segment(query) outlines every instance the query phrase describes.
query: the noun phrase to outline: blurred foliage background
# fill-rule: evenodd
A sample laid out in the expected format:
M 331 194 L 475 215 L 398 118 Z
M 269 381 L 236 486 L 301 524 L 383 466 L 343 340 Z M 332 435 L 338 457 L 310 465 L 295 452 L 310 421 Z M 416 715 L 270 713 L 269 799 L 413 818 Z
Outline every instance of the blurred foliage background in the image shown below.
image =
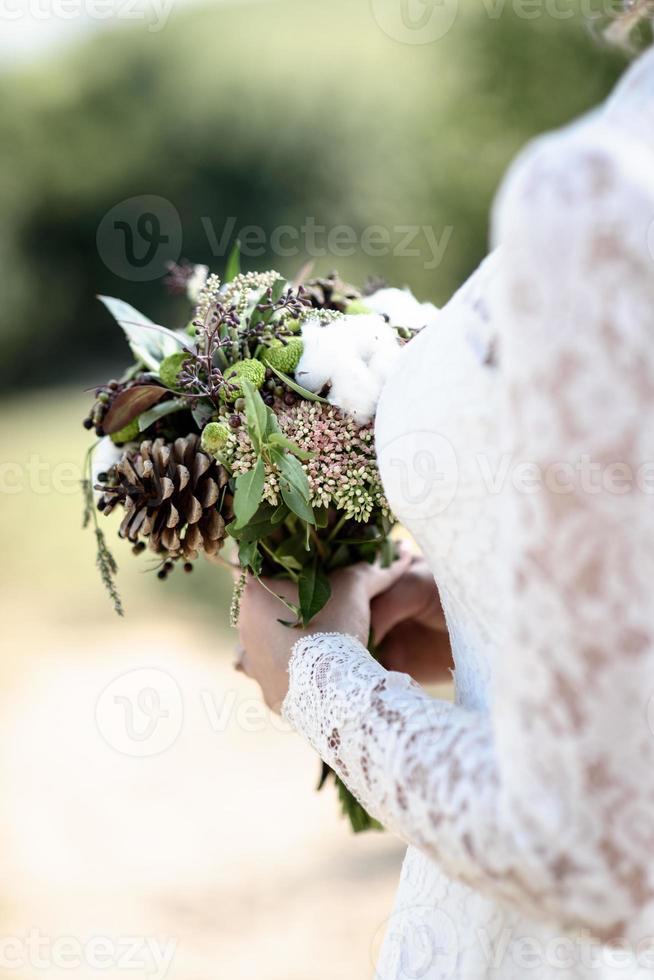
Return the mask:
M 228 245 L 218 249 L 207 227 L 219 238 L 231 217 L 236 228 L 259 224 L 268 237 L 279 224 L 301 226 L 308 217 L 329 228 L 346 223 L 359 234 L 373 224 L 392 230 L 404 225 L 430 225 L 439 240 L 445 228 L 453 229 L 441 265 L 431 269 L 424 239 L 419 256 L 320 257 L 317 271 L 333 268 L 358 281 L 372 273 L 411 287 L 421 296 L 442 304 L 486 252 L 489 205 L 508 162 L 529 138 L 586 110 L 604 97 L 625 62 L 591 36 L 587 18 L 519 17 L 513 6 L 462 0 L 455 23 L 444 39 L 431 44 L 402 44 L 388 37 L 375 21 L 369 0 L 279 0 L 175 11 L 158 34 L 120 24 L 73 49 L 0 76 L 0 253 L 2 276 L 0 385 L 6 389 L 46 382 L 101 380 L 124 352 L 121 338 L 93 297 L 97 292 L 121 296 L 160 322 L 174 319 L 175 311 L 160 285 L 165 254 L 147 282 L 134 282 L 112 273 L 95 240 L 102 217 L 120 202 L 138 195 L 159 195 L 170 202 L 182 220 L 182 255 L 221 271 Z M 248 265 L 293 273 L 308 256 L 280 257 L 268 248 Z
M 200 708 L 199 690 L 234 693 L 236 710 L 254 696 L 250 686 L 229 667 L 233 637 L 226 628 L 230 586 L 227 576 L 206 565 L 191 576 L 175 575 L 163 586 L 116 541 L 128 618 L 118 622 L 95 572 L 93 535 L 80 533 L 79 477 L 89 435 L 81 426 L 94 386 L 119 371 L 128 353 L 120 332 L 94 297 L 97 293 L 117 295 L 169 327 L 183 323 L 189 311 L 161 287 L 167 251 L 157 254 L 145 279 L 124 274 L 124 237 L 104 234 L 113 209 L 135 220 L 143 196 L 163 199 L 182 233 L 172 238 L 179 255 L 222 271 L 232 241 L 215 244 L 229 227 L 261 226 L 268 246 L 245 266 L 294 273 L 309 256 L 274 254 L 269 237 L 282 225 L 350 226 L 358 236 L 379 225 L 397 246 L 404 226 L 427 226 L 446 247 L 439 265 L 421 234 L 416 255 L 320 255 L 316 272 L 335 268 L 357 283 L 372 273 L 442 304 L 486 253 L 491 200 L 510 160 L 531 137 L 588 110 L 605 96 L 624 66 L 624 57 L 597 42 L 587 16 L 552 17 L 544 0 L 538 16 L 520 17 L 518 3 L 462 0 L 453 27 L 435 44 L 403 44 L 386 35 L 374 15 L 383 0 L 271 0 L 176 7 L 160 32 L 116 19 L 91 36 L 0 72 L 0 351 L 0 532 L 6 557 L 0 568 L 0 613 L 3 625 L 0 768 L 7 803 L 0 821 L 0 848 L 7 873 L 0 897 L 7 935 L 38 925 L 52 935 L 173 935 L 181 946 L 169 978 L 255 977 L 259 980 L 356 979 L 369 975 L 392 900 L 402 848 L 388 836 L 354 841 L 338 818 L 334 796 L 313 793 L 317 762 L 308 746 L 276 731 L 250 732 L 234 714 L 218 740 Z M 120 757 L 101 739 L 92 718 L 99 693 L 115 675 L 146 664 L 173 676 L 183 692 L 188 720 L 176 746 L 155 760 Z

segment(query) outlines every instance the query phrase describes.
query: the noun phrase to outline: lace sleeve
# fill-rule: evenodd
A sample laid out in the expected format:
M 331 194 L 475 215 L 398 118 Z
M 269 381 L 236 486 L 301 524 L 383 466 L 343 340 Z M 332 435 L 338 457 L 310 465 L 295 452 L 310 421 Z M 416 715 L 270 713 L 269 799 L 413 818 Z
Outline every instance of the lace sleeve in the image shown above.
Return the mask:
M 654 901 L 654 738 L 652 734 L 654 681 L 653 527 L 654 262 L 647 248 L 654 211 L 652 158 L 638 146 L 614 145 L 613 134 L 597 123 L 541 140 L 526 152 L 508 177 L 496 210 L 496 237 L 503 251 L 499 286 L 491 301 L 500 327 L 499 367 L 505 391 L 504 436 L 517 475 L 502 498 L 502 537 L 497 569 L 504 577 L 502 614 L 505 639 L 496 664 L 492 709 L 488 717 L 431 699 L 406 677 L 384 671 L 355 640 L 342 635 L 305 637 L 294 652 L 285 712 L 376 817 L 434 858 L 451 875 L 538 918 L 588 928 L 602 938 L 642 939 Z

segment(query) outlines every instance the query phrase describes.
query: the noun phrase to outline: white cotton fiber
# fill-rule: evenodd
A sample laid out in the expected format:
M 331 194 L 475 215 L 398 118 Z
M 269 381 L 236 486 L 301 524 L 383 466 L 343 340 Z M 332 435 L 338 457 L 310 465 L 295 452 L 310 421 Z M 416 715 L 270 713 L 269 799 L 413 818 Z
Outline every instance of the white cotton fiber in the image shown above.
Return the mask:
M 395 288 L 383 288 L 370 295 L 365 297 L 363 301 L 367 307 L 378 314 L 382 314 L 388 317 L 391 325 L 398 327 L 404 326 L 414 329 L 420 329 L 432 323 L 440 310 L 430 302 L 420 303 L 408 288 L 403 289 Z
M 328 388 L 327 399 L 333 404 L 363 423 L 373 417 L 382 386 L 389 376 L 401 347 L 396 332 L 382 317 L 375 314 L 346 315 L 322 325 L 318 319 L 311 319 L 304 324 L 302 332 L 304 351 L 295 373 L 297 381 L 311 391 L 318 392 Z
M 93 451 L 91 459 L 91 482 L 93 487 L 97 483 L 99 474 L 108 472 L 120 459 L 124 451 L 124 447 L 119 449 L 113 442 L 109 436 L 105 436 L 99 442 Z M 94 491 L 96 497 L 100 496 L 98 491 Z

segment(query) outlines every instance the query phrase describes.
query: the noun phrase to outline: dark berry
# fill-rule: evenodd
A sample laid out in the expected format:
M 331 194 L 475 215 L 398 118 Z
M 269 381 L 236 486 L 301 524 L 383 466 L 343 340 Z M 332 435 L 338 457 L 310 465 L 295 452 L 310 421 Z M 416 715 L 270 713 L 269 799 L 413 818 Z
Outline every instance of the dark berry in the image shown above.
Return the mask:
M 272 407 L 274 404 L 274 396 L 271 394 L 266 394 L 263 398 L 264 403 L 269 407 Z
M 193 564 L 190 562 L 185 562 L 183 568 L 184 572 L 188 574 L 192 572 L 193 570 Z
M 85 429 L 90 430 L 94 425 L 93 419 L 89 417 L 88 417 L 83 420 L 83 425 Z
M 104 436 L 104 431 L 101 425 L 96 425 L 95 430 L 95 434 L 100 438 Z
M 98 482 L 102 483 L 106 483 L 108 480 L 108 475 L 105 471 L 98 473 L 97 478 Z
M 161 569 L 161 570 L 157 572 L 157 578 L 162 581 L 166 579 L 168 574 L 166 570 L 165 569 Z
M 284 396 L 284 403 L 288 406 L 293 406 L 296 402 L 296 396 L 291 392 L 287 392 Z
M 241 423 L 241 419 L 239 415 L 234 414 L 229 417 L 229 423 L 230 427 L 235 429 L 240 427 Z

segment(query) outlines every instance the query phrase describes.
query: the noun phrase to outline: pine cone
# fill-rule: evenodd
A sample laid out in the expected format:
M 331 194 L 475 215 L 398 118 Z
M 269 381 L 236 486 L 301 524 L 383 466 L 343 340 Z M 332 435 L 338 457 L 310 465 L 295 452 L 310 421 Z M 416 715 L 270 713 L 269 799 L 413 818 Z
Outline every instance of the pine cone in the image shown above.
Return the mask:
M 200 438 L 194 433 L 170 443 L 160 439 L 142 442 L 139 448 L 126 452 L 108 475 L 108 483 L 95 487 L 103 493 L 98 505 L 105 514 L 110 514 L 118 503 L 126 510 L 118 534 L 135 543 L 142 537 L 149 539 L 149 548 L 158 554 L 174 559 L 195 560 L 202 549 L 211 557 L 218 552 L 226 538 L 225 519 L 231 519 L 231 496 L 226 494 L 220 513 L 216 505 L 229 478 L 225 468 L 200 450 Z
M 311 279 L 304 283 L 304 288 L 310 299 L 313 307 L 319 309 L 335 310 L 344 313 L 350 302 L 361 298 L 361 293 L 355 286 L 344 282 L 336 272 L 332 272 L 325 277 Z

